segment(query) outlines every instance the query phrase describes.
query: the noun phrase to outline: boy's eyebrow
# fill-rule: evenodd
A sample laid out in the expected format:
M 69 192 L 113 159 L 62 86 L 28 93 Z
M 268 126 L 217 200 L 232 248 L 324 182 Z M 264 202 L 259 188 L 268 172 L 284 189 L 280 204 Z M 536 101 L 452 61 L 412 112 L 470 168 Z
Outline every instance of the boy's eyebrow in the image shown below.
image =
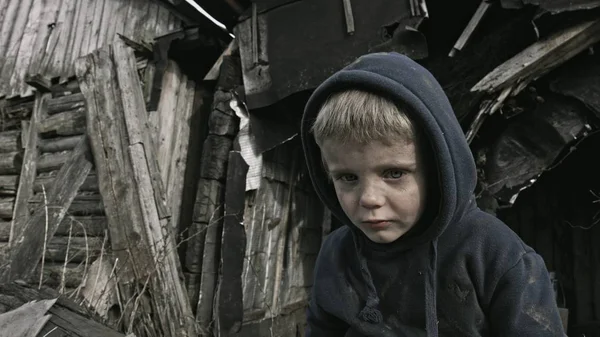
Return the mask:
M 417 166 L 416 161 L 412 161 L 402 162 L 396 161 L 398 162 L 392 162 L 380 164 L 375 166 L 374 168 L 379 171 L 389 169 L 403 169 L 412 171 L 416 170 Z M 329 174 L 334 175 L 332 174 L 347 173 L 352 172 L 352 169 L 344 167 L 334 167 L 326 170 Z

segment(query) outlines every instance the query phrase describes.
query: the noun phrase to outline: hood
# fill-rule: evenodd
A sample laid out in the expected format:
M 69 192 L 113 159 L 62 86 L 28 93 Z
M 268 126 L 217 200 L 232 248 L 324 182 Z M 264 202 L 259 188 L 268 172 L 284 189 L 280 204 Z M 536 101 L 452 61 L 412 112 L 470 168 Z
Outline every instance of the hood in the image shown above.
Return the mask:
M 354 236 L 358 261 L 367 293 L 363 310 L 359 314 L 359 318 L 370 323 L 381 322 L 382 316 L 377 308 L 379 299 L 364 257 L 365 250 L 376 250 L 380 254 L 394 255 L 398 252 L 415 247 L 424 261 L 426 273 L 425 294 L 426 329 L 428 336 L 437 336 L 436 294 L 437 284 L 437 240 L 447 228 L 461 219 L 466 210 L 474 205 L 474 191 L 476 183 L 476 169 L 472 154 L 449 101 L 441 86 L 429 71 L 406 56 L 396 53 L 377 53 L 363 56 L 330 77 L 315 90 L 306 105 L 301 128 L 302 143 L 310 176 L 317 194 L 334 215 L 343 223 L 350 227 Z M 323 168 L 320 151 L 310 131 L 320 107 L 332 93 L 347 89 L 359 89 L 382 95 L 407 108 L 407 113 L 429 145 L 435 166 L 435 190 L 430 195 L 438 200 L 427 200 L 428 205 L 436 205 L 425 209 L 429 214 L 409 232 L 394 242 L 387 244 L 377 244 L 370 242 L 362 232 L 347 218 L 338 201 L 332 184 L 328 183 L 328 176 Z
M 331 76 L 314 91 L 305 108 L 301 130 L 302 142 L 310 176 L 317 194 L 339 220 L 355 229 L 342 210 L 322 164 L 320 151 L 310 131 L 320 107 L 332 93 L 346 89 L 359 89 L 381 94 L 408 108 L 409 117 L 420 128 L 430 145 L 436 167 L 438 191 L 433 194 L 439 197 L 439 208 L 434 220 L 417 235 L 399 239 L 395 246 L 408 248 L 436 239 L 455 220 L 460 217 L 472 200 L 476 182 L 476 171 L 473 156 L 447 97 L 439 83 L 428 70 L 406 56 L 396 53 L 378 53 L 362 56 L 348 66 Z

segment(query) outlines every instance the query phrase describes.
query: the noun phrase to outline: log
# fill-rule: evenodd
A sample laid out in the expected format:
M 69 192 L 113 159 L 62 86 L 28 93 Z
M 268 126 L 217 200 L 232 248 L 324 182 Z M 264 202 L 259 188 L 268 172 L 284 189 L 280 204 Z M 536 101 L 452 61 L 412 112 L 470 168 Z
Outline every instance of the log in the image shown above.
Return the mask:
M 20 142 L 21 135 L 21 131 L 15 130 L 11 131 L 4 131 L 0 132 L 0 153 L 13 152 L 21 151 L 21 140 Z
M 23 129 L 24 134 L 26 134 L 25 150 L 23 159 L 24 163 L 21 168 L 18 188 L 13 213 L 11 229 L 10 242 L 11 246 L 15 244 L 15 239 L 22 237 L 25 226 L 29 218 L 28 200 L 33 195 L 33 184 L 35 179 L 37 167 L 38 150 L 37 146 L 38 136 L 37 128 L 43 116 L 47 107 L 47 101 L 50 97 L 49 93 L 44 94 L 36 93 L 34 108 L 31 117 L 28 130 Z
M 12 219 L 14 206 L 14 202 L 15 198 L 13 197 L 3 197 L 5 198 L 0 198 L 0 219 L 4 219 L 7 220 Z
M 45 261 L 59 262 L 80 263 L 89 260 L 88 263 L 91 263 L 91 259 L 94 259 L 100 255 L 103 239 L 98 237 L 73 237 L 55 236 L 48 241 L 46 245 L 45 257 Z M 36 268 L 39 272 L 39 267 L 36 263 L 36 267 L 28 277 L 34 279 L 39 279 L 39 273 L 35 273 Z M 0 243 L 0 250 L 6 248 L 9 243 Z
M 222 183 L 214 180 L 200 179 L 198 183 L 198 188 L 196 202 L 194 208 L 194 215 L 192 221 L 192 225 L 188 228 L 185 264 L 186 270 L 192 273 L 200 274 L 202 271 L 202 262 L 206 232 L 209 223 L 216 223 L 223 215 L 222 196 L 224 188 Z
M 3 153 L 0 156 L 0 174 L 4 175 L 9 174 L 19 174 L 23 160 L 23 155 L 19 152 L 11 152 L 9 153 Z
M 243 223 L 245 200 L 246 177 L 248 166 L 239 152 L 231 151 L 229 156 L 225 198 L 225 214 L 223 224 L 222 242 L 221 247 L 220 275 L 216 295 L 216 324 L 218 331 L 226 336 L 238 333 L 242 325 L 244 316 L 242 283 L 242 275 L 246 246 L 246 235 Z
M 234 111 L 228 107 L 224 109 L 215 108 L 211 113 L 209 120 L 209 130 L 210 134 L 224 136 L 228 136 L 232 137 L 236 135 L 238 130 L 239 118 L 236 116 Z
M 559 65 L 565 62 L 600 40 L 600 20 L 585 22 L 556 33 L 535 43 L 510 59 L 497 67 L 476 84 L 471 90 L 473 92 L 477 91 L 484 92 L 499 92 L 509 87 L 517 85 L 521 87 L 545 74 Z
M 40 155 L 38 160 L 37 167 L 37 173 L 43 173 L 58 170 L 62 167 L 65 162 L 71 157 L 72 151 L 61 151 L 63 152 L 49 153 L 44 153 Z
M 47 138 L 54 136 L 68 136 L 85 134 L 86 127 L 85 108 L 80 108 L 75 110 L 58 113 L 50 116 L 42 121 L 39 126 L 39 131 L 42 136 Z
M 82 93 L 74 93 L 76 94 L 67 95 L 51 99 L 48 103 L 48 114 L 51 115 L 62 112 L 74 110 L 78 110 L 81 108 L 85 108 L 85 103 L 84 98 Z
M 44 153 L 47 152 L 55 152 L 70 151 L 74 149 L 75 147 L 84 136 L 79 134 L 78 136 L 64 137 L 45 139 L 41 139 L 38 144 L 40 152 Z
M 71 216 L 69 215 L 64 218 L 57 229 L 55 235 L 60 236 L 85 237 L 101 237 L 105 235 L 107 229 L 105 216 Z M 0 242 L 8 242 L 10 233 L 10 229 L 11 223 L 7 221 L 0 221 Z
M 73 200 L 67 210 L 68 214 L 73 215 L 103 215 L 105 213 L 101 195 L 99 194 L 77 194 Z M 39 208 L 44 208 L 45 203 L 43 193 L 37 193 L 29 200 L 30 208 L 35 211 Z M 56 207 L 48 203 L 48 207 Z
M 200 178 L 219 180 L 224 180 L 226 175 L 226 170 L 228 154 L 231 148 L 233 143 L 231 139 L 223 136 L 208 135 L 203 145 L 203 158 L 200 169 Z
M 74 151 L 69 161 L 61 169 L 54 184 L 49 191 L 47 199 L 49 207 L 42 207 L 38 208 L 23 227 L 22 234 L 14 239 L 9 264 L 3 267 L 0 279 L 5 282 L 18 279 L 26 279 L 31 276 L 43 253 L 43 243 L 52 238 L 58 226 L 63 219 L 75 196 L 77 191 L 89 173 L 93 164 L 89 154 L 89 145 L 85 137 Z
M 33 190 L 35 193 L 39 193 L 43 191 L 43 187 L 47 191 L 56 178 L 56 171 L 52 171 L 48 176 L 48 174 L 38 175 L 34 183 Z M 86 178 L 84 182 L 79 189 L 80 192 L 99 192 L 99 186 L 97 176 L 93 174 L 89 174 Z M 2 185 L 2 176 L 0 176 L 0 186 L 5 185 Z
M 16 175 L 2 175 L 4 176 L 0 176 L 0 196 L 8 196 L 6 195 L 12 196 L 16 195 L 16 193 L 18 185 L 18 176 Z

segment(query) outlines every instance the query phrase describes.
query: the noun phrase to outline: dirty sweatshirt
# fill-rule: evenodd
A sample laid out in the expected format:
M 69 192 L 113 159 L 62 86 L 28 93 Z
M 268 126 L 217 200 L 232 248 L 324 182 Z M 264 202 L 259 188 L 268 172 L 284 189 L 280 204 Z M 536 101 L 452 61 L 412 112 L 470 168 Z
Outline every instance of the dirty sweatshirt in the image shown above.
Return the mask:
M 407 57 L 396 53 L 378 53 L 363 56 L 329 78 L 314 91 L 305 108 L 302 124 L 302 142 L 311 179 L 318 196 L 344 226 L 330 233 L 323 242 L 314 271 L 314 283 L 307 315 L 306 337 L 367 336 L 389 337 L 420 336 L 434 337 L 441 336 L 565 336 L 548 274 L 544 261 L 499 219 L 480 210 L 475 203 L 476 170 L 472 154 L 446 95 L 436 79 L 424 68 Z M 433 198 L 429 198 L 426 214 L 414 228 L 393 243 L 381 244 L 372 242 L 346 217 L 323 168 L 320 151 L 310 131 L 320 107 L 331 93 L 349 88 L 365 90 L 386 96 L 406 109 L 411 120 L 420 128 L 429 145 L 435 168 Z

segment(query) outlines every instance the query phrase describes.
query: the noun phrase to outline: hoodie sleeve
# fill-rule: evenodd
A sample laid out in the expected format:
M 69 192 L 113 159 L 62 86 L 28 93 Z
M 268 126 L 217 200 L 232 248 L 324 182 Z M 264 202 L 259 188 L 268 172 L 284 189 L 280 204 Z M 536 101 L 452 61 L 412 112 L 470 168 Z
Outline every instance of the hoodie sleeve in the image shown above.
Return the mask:
M 500 278 L 492 299 L 490 311 L 490 320 L 491 330 L 495 336 L 526 336 L 545 337 L 566 336 L 558 311 L 549 276 L 541 256 L 534 252 L 528 252 L 522 256 L 518 263 L 510 269 Z
M 310 303 L 307 312 L 307 325 L 305 333 L 305 337 L 344 337 L 349 329 L 349 325 L 338 318 L 321 309 L 314 299 L 314 296 Z

